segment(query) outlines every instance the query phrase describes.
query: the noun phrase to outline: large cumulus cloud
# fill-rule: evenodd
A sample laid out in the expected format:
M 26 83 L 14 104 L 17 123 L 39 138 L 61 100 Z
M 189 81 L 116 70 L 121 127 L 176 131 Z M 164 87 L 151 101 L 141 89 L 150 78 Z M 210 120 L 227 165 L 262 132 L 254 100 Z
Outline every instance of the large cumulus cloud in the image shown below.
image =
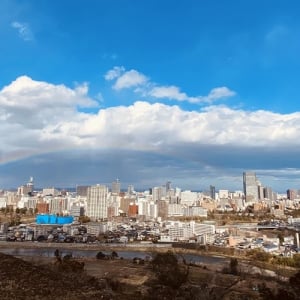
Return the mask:
M 0 90 L 0 132 L 1 136 L 0 159 L 2 163 L 35 155 L 60 151 L 71 152 L 75 150 L 86 151 L 116 151 L 122 153 L 135 152 L 135 156 L 144 154 L 163 155 L 164 159 L 159 161 L 170 166 L 180 165 L 181 174 L 184 174 L 184 166 L 191 171 L 180 177 L 195 176 L 195 169 L 201 168 L 206 171 L 197 176 L 208 174 L 213 177 L 214 172 L 225 176 L 227 171 L 234 169 L 240 171 L 246 168 L 284 170 L 288 168 L 300 168 L 296 150 L 300 142 L 300 113 L 282 114 L 265 111 L 247 111 L 234 109 L 221 105 L 210 105 L 198 111 L 185 111 L 178 106 L 172 106 L 160 103 L 152 103 L 144 101 L 135 101 L 131 105 L 105 108 L 97 108 L 98 103 L 88 96 L 88 84 L 82 84 L 73 88 L 34 80 L 26 76 L 22 76 Z M 81 112 L 78 107 L 96 107 L 96 113 L 90 114 Z M 167 163 L 167 157 L 172 157 L 171 162 Z M 142 158 L 138 162 L 142 164 Z

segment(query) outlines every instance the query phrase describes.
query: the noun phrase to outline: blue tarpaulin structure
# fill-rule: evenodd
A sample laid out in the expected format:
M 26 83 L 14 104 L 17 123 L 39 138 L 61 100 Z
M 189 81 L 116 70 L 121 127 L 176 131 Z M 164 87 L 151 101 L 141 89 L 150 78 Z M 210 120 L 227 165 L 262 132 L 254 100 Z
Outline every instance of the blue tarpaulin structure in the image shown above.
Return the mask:
M 36 216 L 36 223 L 39 224 L 57 224 L 59 225 L 70 224 L 72 223 L 74 219 L 73 216 L 61 216 L 45 214 L 41 214 Z

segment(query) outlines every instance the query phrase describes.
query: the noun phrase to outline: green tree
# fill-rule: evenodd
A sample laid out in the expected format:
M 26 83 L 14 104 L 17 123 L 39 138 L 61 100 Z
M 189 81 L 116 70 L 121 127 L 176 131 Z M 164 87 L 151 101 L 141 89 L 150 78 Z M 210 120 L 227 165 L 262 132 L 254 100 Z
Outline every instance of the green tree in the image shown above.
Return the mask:
M 284 241 L 284 236 L 282 232 L 279 232 L 278 235 L 277 234 L 280 244 L 281 246 Z
M 249 256 L 254 260 L 260 261 L 263 262 L 269 262 L 272 257 L 272 255 L 262 250 L 258 249 L 252 249 L 254 250 L 250 250 L 247 254 L 247 256 Z
M 291 277 L 290 278 L 289 280 L 290 286 L 298 292 L 300 292 L 300 271 L 299 271 Z
M 296 268 L 300 268 L 300 254 L 294 254 L 293 257 L 294 263 Z
M 232 258 L 230 259 L 229 268 L 229 273 L 234 275 L 238 275 L 239 271 L 238 273 L 238 260 L 236 258 Z
M 180 266 L 176 255 L 170 251 L 163 253 L 157 253 L 154 258 L 152 262 L 152 267 L 157 277 L 158 281 L 162 284 L 173 288 L 177 288 L 187 281 L 189 270 L 188 266 Z
M 27 211 L 27 207 L 23 207 L 25 208 L 21 208 L 20 211 L 21 214 L 26 215 Z
M 87 216 L 80 216 L 78 219 L 78 221 L 82 223 L 86 223 L 90 222 L 90 218 Z
M 224 268 L 222 270 L 223 273 L 226 274 L 238 275 L 239 274 L 238 265 L 238 260 L 235 258 L 231 258 L 229 264 L 230 265 L 224 266 Z

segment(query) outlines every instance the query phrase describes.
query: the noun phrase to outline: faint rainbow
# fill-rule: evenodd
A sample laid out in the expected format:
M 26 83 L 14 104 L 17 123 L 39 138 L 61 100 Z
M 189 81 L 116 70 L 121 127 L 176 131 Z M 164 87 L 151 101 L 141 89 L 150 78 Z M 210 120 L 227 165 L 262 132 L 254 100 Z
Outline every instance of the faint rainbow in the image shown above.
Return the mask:
M 0 152 L 0 165 L 5 165 L 5 164 L 28 158 L 37 154 L 40 154 L 40 152 L 35 151 L 21 150 L 17 150 L 15 151 L 14 151 L 7 153 Z

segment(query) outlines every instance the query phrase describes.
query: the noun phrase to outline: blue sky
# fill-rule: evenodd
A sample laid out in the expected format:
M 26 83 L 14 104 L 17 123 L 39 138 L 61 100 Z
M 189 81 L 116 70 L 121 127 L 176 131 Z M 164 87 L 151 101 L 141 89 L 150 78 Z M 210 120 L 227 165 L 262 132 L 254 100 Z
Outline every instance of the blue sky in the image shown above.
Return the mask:
M 299 188 L 300 163 L 297 153 L 300 141 L 299 85 L 300 77 L 300 26 L 298 1 L 191 1 L 135 1 L 131 0 L 95 1 L 26 1 L 2 0 L 0 6 L 0 132 L 3 137 L 0 148 L 0 188 L 21 185 L 30 176 L 34 176 L 38 185 L 68 186 L 85 183 L 108 183 L 118 177 L 125 185 L 132 184 L 142 188 L 162 184 L 170 179 L 175 185 L 191 189 L 203 190 L 213 183 L 217 188 L 242 189 L 242 172 L 247 169 L 256 171 L 262 183 L 280 191 L 290 188 Z

